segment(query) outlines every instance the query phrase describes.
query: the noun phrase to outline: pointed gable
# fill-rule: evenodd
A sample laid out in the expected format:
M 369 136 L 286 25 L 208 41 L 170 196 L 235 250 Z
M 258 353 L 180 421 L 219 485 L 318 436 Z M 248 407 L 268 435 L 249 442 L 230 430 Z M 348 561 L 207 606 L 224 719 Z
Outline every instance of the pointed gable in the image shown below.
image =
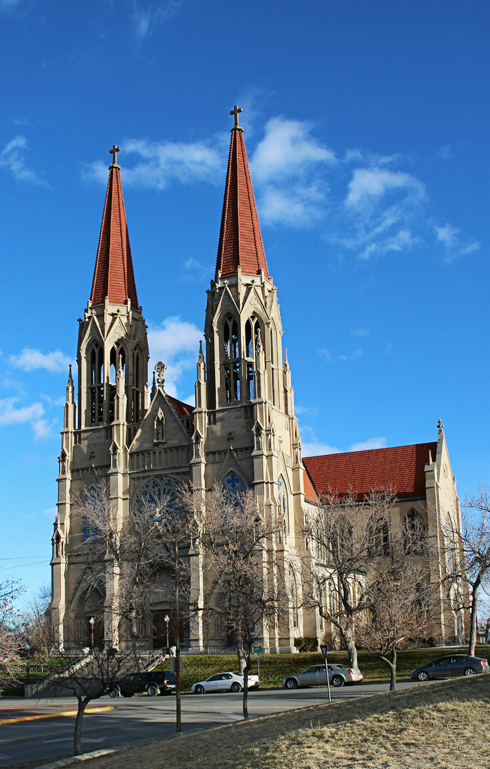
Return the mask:
M 236 126 L 231 132 L 231 140 L 222 214 L 216 269 L 223 276 L 235 274 L 239 265 L 245 274 L 258 274 L 261 268 L 267 278 L 269 275 L 254 195 L 242 129 Z
M 334 454 L 303 458 L 303 462 L 318 493 L 323 497 L 331 493 L 343 497 L 352 492 L 360 501 L 374 489 L 392 488 L 397 498 L 418 497 L 426 496 L 425 466 L 429 461 L 429 451 L 434 461 L 437 450 L 437 442 Z
M 104 303 L 107 296 L 111 304 L 126 304 L 129 298 L 134 308 L 138 308 L 138 304 L 124 203 L 120 173 L 120 168 L 116 165 L 112 165 L 109 170 L 109 175 L 92 288 L 90 300 L 93 305 L 99 305 Z

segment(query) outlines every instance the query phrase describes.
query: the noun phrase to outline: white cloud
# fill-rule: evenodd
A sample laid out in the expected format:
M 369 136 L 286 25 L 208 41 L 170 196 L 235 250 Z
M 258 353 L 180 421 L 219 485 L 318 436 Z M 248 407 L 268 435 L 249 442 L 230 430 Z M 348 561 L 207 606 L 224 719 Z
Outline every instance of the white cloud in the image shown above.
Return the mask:
M 324 357 L 327 362 L 330 362 L 332 358 L 331 354 L 329 350 L 325 348 L 321 348 L 319 351 L 320 354 Z
M 436 154 L 436 158 L 444 160 L 450 159 L 450 158 L 454 157 L 454 151 L 453 151 L 450 143 L 447 144 L 439 148 Z
M 35 440 L 40 440 L 48 438 L 53 436 L 53 432 L 52 428 L 56 425 L 56 420 L 49 421 L 44 419 L 40 419 L 33 422 L 34 436 Z
M 170 0 L 164 4 L 152 4 L 144 6 L 133 0 L 133 9 L 131 15 L 131 19 L 136 37 L 140 41 L 152 33 L 158 25 L 170 20 L 175 16 L 182 4 L 182 0 Z
M 370 333 L 369 331 L 361 327 L 352 330 L 352 334 L 359 337 L 368 337 Z
M 0 0 L 0 10 L 6 11 L 10 11 L 14 9 L 20 5 L 23 1 L 24 0 Z
M 293 176 L 303 175 L 308 168 L 316 167 L 320 164 L 332 165 L 336 163 L 336 156 L 332 151 L 324 147 L 315 139 L 311 135 L 311 125 L 307 122 L 288 120 L 282 117 L 277 117 L 269 120 L 265 128 L 265 136 L 256 148 L 251 161 L 251 167 L 255 178 L 260 182 L 265 182 Z
M 258 201 L 261 217 L 266 222 L 272 223 L 279 222 L 294 226 L 302 226 L 310 224 L 324 213 L 327 185 L 321 175 L 325 168 L 336 164 L 337 160 L 335 154 L 311 136 L 311 124 L 277 117 L 268 121 L 265 130 L 265 136 L 258 145 L 251 159 L 251 170 L 259 192 Z
M 448 223 L 443 227 L 439 227 L 435 226 L 437 241 L 444 245 L 446 253 L 446 261 L 450 262 L 458 257 L 472 253 L 480 249 L 480 245 L 478 241 L 473 241 L 465 243 L 458 236 L 460 229 L 453 227 Z
M 350 452 L 357 451 L 361 451 L 373 449 L 386 448 L 386 438 L 382 437 L 378 437 L 376 438 L 372 438 L 365 441 L 352 444 L 348 450 Z
M 27 407 L 16 408 L 16 404 L 19 399 L 15 397 L 0 399 L 0 425 L 5 425 L 20 424 L 37 420 L 43 415 L 44 411 L 43 407 L 41 403 L 35 403 Z
M 381 255 L 391 252 L 400 252 L 408 250 L 421 241 L 421 237 L 412 233 L 412 226 L 419 226 L 422 207 L 426 199 L 425 185 L 413 175 L 383 168 L 378 165 L 373 168 L 358 168 L 353 171 L 352 178 L 348 185 L 347 195 L 344 201 L 342 225 L 347 227 L 348 234 L 331 238 L 332 242 L 339 243 L 348 249 L 356 252 L 359 258 L 367 260 L 374 255 Z M 395 158 L 384 158 L 389 161 Z
M 37 350 L 25 347 L 19 355 L 11 355 L 9 359 L 10 366 L 28 371 L 39 369 L 44 369 L 51 372 L 58 372 L 67 370 L 69 365 L 73 361 L 59 350 L 45 354 Z
M 153 369 L 157 361 L 161 360 L 168 366 L 165 375 L 165 390 L 171 395 L 178 397 L 178 380 L 186 370 L 196 365 L 199 348 L 199 341 L 203 339 L 203 333 L 195 324 L 183 321 L 178 317 L 167 317 L 159 327 L 149 327 L 148 335 L 151 358 L 151 365 Z
M 50 517 L 56 517 L 58 512 L 57 509 L 57 507 L 53 507 L 53 508 L 46 509 L 43 513 L 43 515 Z
M 122 175 L 125 185 L 146 188 L 164 189 L 172 180 L 185 184 L 199 181 L 218 182 L 222 176 L 224 157 L 222 149 L 203 142 L 190 143 L 158 142 L 151 142 L 145 139 L 128 139 L 120 145 L 126 155 L 133 153 L 143 159 L 132 167 L 123 167 Z M 96 161 L 85 166 L 82 173 L 84 178 L 106 184 L 107 180 L 107 163 Z
M 348 208 L 362 208 L 372 205 L 374 201 L 378 201 L 389 192 L 395 190 L 401 190 L 420 199 L 425 197 L 425 187 L 421 181 L 409 174 L 401 172 L 396 172 L 383 168 L 369 168 L 355 169 L 352 178 L 348 186 L 348 193 L 345 203 Z
M 0 153 L 0 166 L 6 168 L 13 174 L 14 178 L 18 181 L 49 187 L 49 185 L 43 180 L 30 168 L 26 164 L 24 154 L 28 144 L 27 139 L 20 135 L 18 135 L 8 142 Z
M 304 457 L 315 456 L 339 453 L 340 451 L 338 448 L 330 446 L 330 445 L 315 441 L 310 442 L 306 442 L 302 444 L 302 453 Z

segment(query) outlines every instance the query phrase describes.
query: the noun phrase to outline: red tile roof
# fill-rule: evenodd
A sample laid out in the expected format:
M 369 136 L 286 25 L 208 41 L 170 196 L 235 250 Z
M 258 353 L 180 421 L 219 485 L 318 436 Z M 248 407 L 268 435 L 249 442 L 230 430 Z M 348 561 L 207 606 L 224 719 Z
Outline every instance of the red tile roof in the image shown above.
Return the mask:
M 412 445 L 303 458 L 303 462 L 319 495 L 327 495 L 331 492 L 342 497 L 352 492 L 358 499 L 362 499 L 374 489 L 391 487 L 398 498 L 402 498 L 425 495 L 425 476 L 424 467 L 429 461 L 429 450 L 434 461 L 436 457 L 437 442 Z
M 223 277 L 236 273 L 239 264 L 245 274 L 258 274 L 262 268 L 267 278 L 269 277 L 252 184 L 243 134 L 239 127 L 231 130 L 231 140 L 222 214 L 221 226 L 216 267 L 216 272 L 220 271 Z
M 129 298 L 133 307 L 137 308 L 138 304 L 124 203 L 119 167 L 112 165 L 109 170 L 109 176 L 94 274 L 90 300 L 93 305 L 99 305 L 104 303 L 107 296 L 112 304 L 125 304 Z
M 317 501 L 318 495 L 306 470 L 304 470 L 304 491 L 306 499 Z
M 194 410 L 194 407 L 190 405 L 180 401 L 172 396 L 168 396 L 170 400 L 178 412 L 179 416 L 187 416 L 192 414 Z

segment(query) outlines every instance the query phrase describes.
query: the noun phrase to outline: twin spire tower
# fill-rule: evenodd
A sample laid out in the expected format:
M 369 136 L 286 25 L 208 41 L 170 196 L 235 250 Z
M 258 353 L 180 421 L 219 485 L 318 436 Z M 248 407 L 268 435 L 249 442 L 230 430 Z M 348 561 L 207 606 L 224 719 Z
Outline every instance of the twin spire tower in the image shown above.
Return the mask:
M 73 500 L 84 490 L 101 481 L 108 483 L 116 517 L 121 526 L 130 511 L 173 491 L 181 483 L 191 481 L 197 489 L 208 490 L 218 483 L 231 489 L 252 488 L 279 520 L 281 531 L 275 546 L 284 554 L 301 545 L 305 479 L 288 362 L 282 351 L 282 327 L 276 290 L 268 269 L 239 114 L 242 110 L 235 105 L 222 212 L 215 275 L 208 290 L 204 324 L 204 344 L 198 352 L 194 407 L 166 394 L 164 380 L 165 364 L 157 364 L 152 383 L 148 383 L 149 351 L 146 326 L 138 300 L 118 160 L 119 147 L 114 144 L 90 298 L 78 331 L 78 394 L 69 375 L 60 457 L 58 514 L 53 539 L 53 593 L 52 614 L 60 641 L 67 645 L 85 643 L 89 617 L 104 605 L 106 620 L 96 630 L 100 639 L 124 646 L 120 628 L 113 625 L 109 609 L 117 590 L 108 571 L 106 595 L 87 594 L 80 588 L 87 565 L 80 556 L 80 544 L 89 535 Z M 164 574 L 159 599 L 151 602 L 141 628 L 141 642 L 149 648 L 161 644 L 163 619 L 172 610 L 171 593 L 166 594 Z M 197 616 L 184 628 L 185 639 L 196 651 L 206 646 L 226 646 L 226 632 L 218 625 L 207 625 Z M 295 635 L 314 635 L 315 627 L 294 627 L 292 618 L 288 626 L 264 628 L 261 643 L 272 650 L 292 650 Z M 191 583 L 197 599 L 206 579 L 204 565 L 196 554 Z

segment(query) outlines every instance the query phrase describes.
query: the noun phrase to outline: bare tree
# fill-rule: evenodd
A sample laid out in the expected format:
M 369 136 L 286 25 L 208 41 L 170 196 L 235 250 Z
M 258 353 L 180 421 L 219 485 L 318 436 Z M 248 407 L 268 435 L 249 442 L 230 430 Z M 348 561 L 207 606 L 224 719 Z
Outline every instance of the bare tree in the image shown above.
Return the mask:
M 318 611 L 321 617 L 336 628 L 349 654 L 349 666 L 358 667 L 356 628 L 360 615 L 369 608 L 368 577 L 372 588 L 376 580 L 372 573 L 371 565 L 379 559 L 390 562 L 392 556 L 389 525 L 391 510 L 396 500 L 391 490 L 376 490 L 359 502 L 354 492 L 341 500 L 334 492 L 319 501 L 317 511 L 309 516 L 303 532 L 307 546 L 307 554 L 297 554 L 301 565 L 303 587 L 303 606 Z
M 80 755 L 83 717 L 87 706 L 90 701 L 97 699 L 111 691 L 124 672 L 125 663 L 134 659 L 133 650 L 129 649 L 125 652 L 121 652 L 107 645 L 103 651 L 95 649 L 89 654 L 79 659 L 75 659 L 64 651 L 60 655 L 66 663 L 66 669 L 52 675 L 42 691 L 49 693 L 66 693 L 66 690 L 76 696 L 78 703 L 74 732 L 74 755 Z
M 358 643 L 375 653 L 390 667 L 390 691 L 396 690 L 397 651 L 403 642 L 426 635 L 430 624 L 430 611 L 431 603 L 430 586 L 427 580 L 427 571 L 422 564 L 411 558 L 406 558 L 395 566 L 376 570 L 371 583 L 366 588 L 365 597 L 369 608 L 364 612 L 356 630 Z
M 447 586 L 452 608 L 456 611 L 470 611 L 469 640 L 469 655 L 474 656 L 477 639 L 477 615 L 480 596 L 483 589 L 487 588 L 490 582 L 490 493 L 486 483 L 479 487 L 474 495 L 465 499 L 462 511 L 462 524 L 460 528 L 457 513 L 447 517 L 445 529 L 445 575 L 444 580 Z
M 175 538 L 179 540 L 181 556 L 178 563 L 182 595 L 186 598 L 188 592 L 189 572 L 187 555 L 188 545 L 188 521 L 175 496 L 164 496 L 158 503 L 150 496 L 142 500 L 138 509 L 131 509 L 123 520 L 119 520 L 113 505 L 108 484 L 102 481 L 87 489 L 77 501 L 78 511 L 83 518 L 86 535 L 78 550 L 84 557 L 85 566 L 80 582 L 81 593 L 87 595 L 94 592 L 105 598 L 98 619 L 103 619 L 105 628 L 111 627 L 110 637 L 114 647 L 118 647 L 121 640 L 130 638 L 136 662 L 136 646 L 152 600 L 173 600 L 173 581 L 175 577 Z
M 79 702 L 74 737 L 74 755 L 80 754 L 83 714 L 88 703 L 108 692 L 127 669 L 128 664 L 140 671 L 140 656 L 138 651 L 141 623 L 146 623 L 151 599 L 172 598 L 172 581 L 179 566 L 181 588 L 186 597 L 189 571 L 185 555 L 188 541 L 185 514 L 175 498 L 165 497 L 157 503 L 150 496 L 142 501 L 139 509 L 130 511 L 124 519 L 119 519 L 111 497 L 108 483 L 100 481 L 84 490 L 75 503 L 75 509 L 82 518 L 85 535 L 76 552 L 83 555 L 84 567 L 76 589 L 81 599 L 95 593 L 101 597 L 99 609 L 92 618 L 94 624 L 99 621 L 103 623 L 105 642 L 100 649 L 91 639 L 90 648 L 84 648 L 87 657 L 74 661 L 69 649 L 80 646 L 80 639 L 69 637 L 68 649 L 59 649 L 68 666 L 65 671 L 52 676 L 48 685 L 52 688 L 65 688 L 73 692 Z M 184 542 L 181 550 L 184 554 L 179 563 L 175 561 L 175 540 Z
M 51 599 L 51 592 L 49 587 L 45 585 L 40 590 L 37 596 L 30 600 L 27 607 L 21 614 L 22 635 L 24 643 L 28 645 L 30 654 L 37 657 L 41 660 L 41 673 L 42 671 L 42 661 L 49 659 L 55 648 L 55 640 L 53 628 L 49 612 L 49 606 Z
M 230 641 L 236 646 L 240 673 L 244 677 L 243 698 L 243 718 L 248 719 L 248 677 L 251 667 L 252 644 L 255 638 L 263 633 L 266 626 L 280 621 L 282 611 L 288 611 L 283 577 L 273 545 L 278 528 L 269 509 L 263 506 L 252 492 L 231 493 L 216 485 L 210 492 L 202 493 L 191 488 L 183 492 L 182 501 L 194 521 L 194 548 L 202 555 L 203 573 L 203 590 L 201 603 L 193 608 L 203 616 L 204 621 L 218 618 Z
M 15 606 L 15 601 L 24 588 L 19 580 L 6 580 L 0 583 L 0 694 L 7 685 L 17 682 L 13 663 L 19 656 L 20 633 L 19 616 Z

